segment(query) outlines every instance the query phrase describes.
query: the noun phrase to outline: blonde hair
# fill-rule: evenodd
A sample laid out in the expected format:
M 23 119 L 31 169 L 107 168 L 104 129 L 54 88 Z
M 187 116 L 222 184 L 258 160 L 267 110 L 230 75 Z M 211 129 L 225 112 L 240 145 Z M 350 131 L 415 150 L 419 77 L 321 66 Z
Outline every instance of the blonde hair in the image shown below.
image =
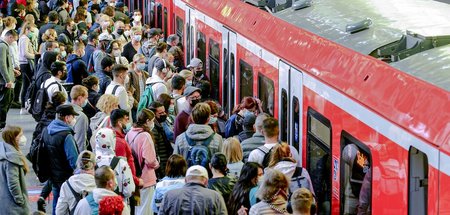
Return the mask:
M 88 89 L 84 86 L 80 85 L 76 85 L 73 87 L 72 88 L 70 92 L 70 96 L 72 99 L 72 100 L 76 99 L 81 96 L 83 97 L 88 95 Z
M 119 104 L 119 101 L 117 97 L 113 95 L 109 94 L 103 94 L 99 99 L 96 106 L 100 111 L 109 115 L 112 111 L 112 110 L 116 109 Z
M 262 200 L 267 202 L 271 202 L 279 191 L 280 190 L 287 192 L 287 190 L 289 186 L 289 182 L 286 176 L 280 171 L 268 168 L 266 168 L 264 176 L 264 180 L 257 192 L 257 197 Z
M 295 161 L 292 157 L 292 156 L 289 145 L 286 143 L 284 142 L 280 144 L 276 144 L 272 149 L 273 153 L 271 153 L 270 160 L 268 167 L 272 167 L 276 165 L 279 162 L 286 158 L 293 162 L 295 162 Z
M 9 17 L 6 17 L 3 19 L 3 23 L 5 27 L 12 27 L 12 25 L 17 24 L 17 20 L 13 17 L 11 16 L 7 16 Z
M 52 29 L 47 29 L 43 35 L 42 36 L 42 41 L 46 42 L 50 41 L 50 37 L 54 37 L 56 42 L 57 37 L 57 33 L 56 30 Z
M 243 157 L 243 152 L 240 143 L 238 139 L 234 137 L 224 139 L 222 151 L 225 155 L 228 163 L 233 163 L 237 162 L 242 161 Z
M 139 61 L 139 60 L 144 58 L 145 60 L 145 56 L 142 54 L 135 54 L 133 57 L 133 61 L 129 64 L 129 68 L 130 70 L 134 70 L 135 67 L 137 63 L 135 62 Z
M 313 194 L 308 189 L 304 188 L 299 188 L 292 194 L 291 199 L 292 208 L 294 211 L 295 212 L 305 213 L 309 213 L 311 209 L 311 206 L 313 202 Z
M 36 26 L 32 23 L 25 22 L 22 27 L 21 29 L 20 36 L 24 35 L 26 31 L 26 30 L 33 31 L 33 28 Z
M 27 14 L 24 19 L 25 23 L 30 23 L 35 24 L 35 20 L 36 21 L 33 15 L 31 14 Z
M 133 26 L 130 30 L 130 31 L 133 36 L 136 32 L 141 31 L 142 33 L 142 30 L 140 26 Z
M 179 73 L 179 75 L 186 79 L 189 77 L 193 77 L 193 72 L 189 70 L 183 69 L 185 70 L 181 70 Z
M 203 124 L 207 123 L 210 116 L 211 111 L 210 106 L 206 103 L 199 103 L 192 109 L 191 116 L 195 124 Z

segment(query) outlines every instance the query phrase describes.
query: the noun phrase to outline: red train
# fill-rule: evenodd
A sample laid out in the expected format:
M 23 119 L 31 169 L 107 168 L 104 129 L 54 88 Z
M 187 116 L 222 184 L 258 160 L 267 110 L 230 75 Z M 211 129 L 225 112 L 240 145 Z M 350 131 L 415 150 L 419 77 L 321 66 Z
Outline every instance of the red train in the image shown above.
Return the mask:
M 236 0 L 140 0 L 127 3 L 143 9 L 144 20 L 153 26 L 160 27 L 167 35 L 175 33 L 182 38 L 187 64 L 192 57 L 198 57 L 205 62 L 205 69 L 214 86 L 211 95 L 220 102 L 228 113 L 245 96 L 257 96 L 263 101 L 264 110 L 280 120 L 281 139 L 296 147 L 301 153 L 302 162 L 312 177 L 320 214 L 356 214 L 359 206 L 366 202 L 366 212 L 373 214 L 449 214 L 450 190 L 450 74 L 449 5 L 426 0 L 370 1 L 356 0 L 351 2 L 340 0 L 295 1 L 291 7 L 274 14 Z

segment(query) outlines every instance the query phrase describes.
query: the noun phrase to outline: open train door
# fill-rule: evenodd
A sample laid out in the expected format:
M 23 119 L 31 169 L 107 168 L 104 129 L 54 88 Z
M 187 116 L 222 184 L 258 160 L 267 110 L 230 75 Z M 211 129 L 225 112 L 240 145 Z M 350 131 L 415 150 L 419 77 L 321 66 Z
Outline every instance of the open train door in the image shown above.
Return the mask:
M 281 140 L 287 142 L 291 145 L 295 147 L 299 153 L 299 165 L 302 161 L 302 142 L 301 144 L 302 136 L 302 112 L 303 84 L 302 73 L 298 70 L 294 68 L 282 61 L 279 61 L 279 94 L 280 92 L 279 98 L 280 133 Z
M 195 41 L 196 41 L 195 37 L 196 33 L 195 26 L 195 10 L 191 8 L 188 6 L 186 6 L 186 12 L 185 10 L 186 18 L 186 45 L 186 50 L 185 54 L 186 58 L 186 65 L 189 65 L 190 61 L 194 56 L 195 50 Z
M 236 52 L 236 48 L 237 38 L 236 33 L 232 31 L 224 26 L 222 29 L 222 54 L 223 58 L 222 69 L 222 77 L 221 75 L 223 85 L 222 88 L 222 99 L 221 103 L 224 110 L 226 114 L 231 114 L 233 108 L 236 103 L 235 98 L 235 72 Z

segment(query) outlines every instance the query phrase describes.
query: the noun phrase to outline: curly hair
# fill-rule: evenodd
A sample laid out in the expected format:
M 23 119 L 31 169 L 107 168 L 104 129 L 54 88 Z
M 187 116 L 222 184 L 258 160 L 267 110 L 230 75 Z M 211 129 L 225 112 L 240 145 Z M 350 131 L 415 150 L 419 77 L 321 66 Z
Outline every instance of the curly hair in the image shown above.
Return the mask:
M 117 97 L 113 95 L 107 94 L 103 94 L 99 99 L 96 106 L 99 110 L 107 114 L 109 114 L 113 111 L 112 110 L 116 109 L 119 104 L 119 101 Z

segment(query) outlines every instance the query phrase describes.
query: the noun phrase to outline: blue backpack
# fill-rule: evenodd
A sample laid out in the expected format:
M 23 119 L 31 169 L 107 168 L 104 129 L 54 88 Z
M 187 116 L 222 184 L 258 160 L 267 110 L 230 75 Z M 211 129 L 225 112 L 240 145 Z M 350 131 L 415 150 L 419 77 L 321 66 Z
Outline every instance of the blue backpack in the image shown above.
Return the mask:
M 188 137 L 185 132 L 185 137 L 188 143 L 189 147 L 187 158 L 188 167 L 195 165 L 200 165 L 206 168 L 207 169 L 209 169 L 209 165 L 211 157 L 211 153 L 208 147 L 211 141 L 213 140 L 215 133 L 211 134 L 206 140 L 204 140 L 202 144 L 197 144 L 197 142 Z
M 93 195 L 92 193 L 87 196 L 86 197 L 87 202 L 88 202 L 91 209 L 91 215 L 98 215 L 99 213 L 99 204 L 95 202 L 94 197 L 93 199 Z

